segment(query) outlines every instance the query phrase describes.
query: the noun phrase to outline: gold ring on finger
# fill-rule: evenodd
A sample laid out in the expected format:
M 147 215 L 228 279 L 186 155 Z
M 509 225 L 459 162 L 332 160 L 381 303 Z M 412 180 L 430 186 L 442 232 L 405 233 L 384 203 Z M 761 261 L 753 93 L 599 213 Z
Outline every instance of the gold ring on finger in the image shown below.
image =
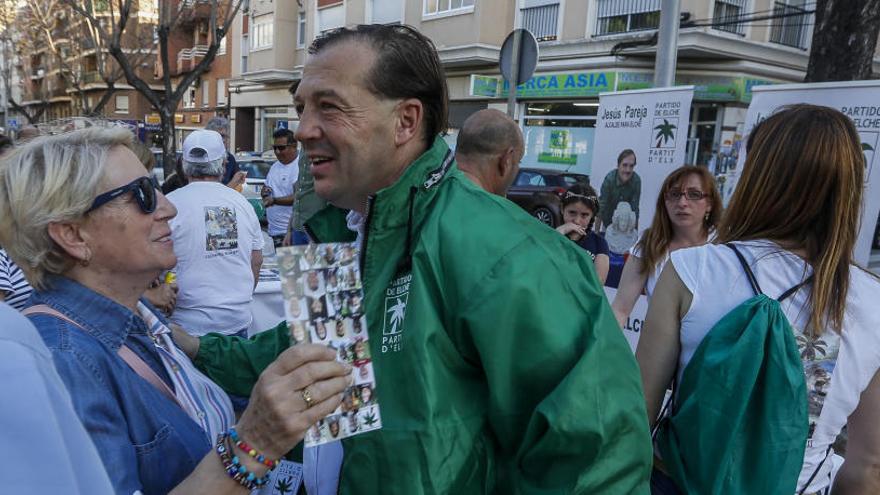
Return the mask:
M 306 387 L 301 391 L 301 395 L 305 403 L 307 408 L 311 408 L 314 404 L 314 400 L 308 387 Z

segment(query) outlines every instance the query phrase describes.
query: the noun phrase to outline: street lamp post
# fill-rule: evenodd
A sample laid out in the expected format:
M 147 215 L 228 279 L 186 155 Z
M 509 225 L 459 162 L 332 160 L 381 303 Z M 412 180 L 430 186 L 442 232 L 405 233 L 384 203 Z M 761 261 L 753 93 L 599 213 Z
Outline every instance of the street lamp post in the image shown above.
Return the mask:
M 681 5 L 679 0 L 663 0 L 661 4 L 661 14 L 654 74 L 654 87 L 669 87 L 674 86 L 677 55 Z

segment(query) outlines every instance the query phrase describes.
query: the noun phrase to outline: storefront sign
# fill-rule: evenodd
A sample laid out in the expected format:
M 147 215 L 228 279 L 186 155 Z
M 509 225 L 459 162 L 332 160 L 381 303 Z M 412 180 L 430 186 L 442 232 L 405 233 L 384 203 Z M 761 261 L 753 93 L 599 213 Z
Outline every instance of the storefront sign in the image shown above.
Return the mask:
M 676 86 L 694 85 L 694 99 L 701 101 L 730 102 L 738 102 L 747 103 L 751 100 L 753 87 L 763 85 L 778 84 L 778 82 L 762 79 L 744 77 L 718 76 L 699 74 L 677 74 L 676 79 Z M 617 76 L 617 91 L 653 88 L 653 73 L 645 72 L 619 72 Z
M 860 136 L 866 161 L 865 187 L 862 208 L 863 214 L 855 250 L 855 262 L 868 266 L 871 250 L 871 241 L 880 211 L 880 155 L 876 151 L 880 145 L 880 81 L 849 81 L 845 82 L 777 85 L 755 88 L 754 96 L 748 110 L 745 125 L 745 137 L 749 134 L 756 123 L 764 119 L 781 106 L 799 103 L 807 103 L 826 106 L 839 110 L 851 118 Z M 733 191 L 745 160 L 745 153 L 740 153 L 738 166 L 728 179 L 731 186 L 728 190 Z
M 600 95 L 592 164 L 591 182 L 600 196 L 600 207 L 596 224 L 603 230 L 611 252 L 611 269 L 605 284 L 610 286 L 606 293 L 616 292 L 623 265 L 624 255 L 637 241 L 642 233 L 651 223 L 661 186 L 668 174 L 685 163 L 689 114 L 694 93 L 692 85 L 680 87 L 608 93 Z M 636 343 L 644 315 L 633 312 L 629 320 L 639 323 L 624 331 L 632 346 Z M 636 307 L 647 308 L 646 301 Z
M 594 97 L 601 92 L 646 89 L 653 88 L 653 72 L 607 72 L 549 73 L 537 74 L 517 89 L 517 97 L 527 98 Z M 753 87 L 778 83 L 777 81 L 741 76 L 715 76 L 707 74 L 681 74 L 676 77 L 676 86 L 694 86 L 694 99 L 703 101 L 747 103 L 751 101 Z M 507 96 L 509 84 L 497 76 L 471 75 L 470 95 L 492 98 L 502 98 Z
M 517 87 L 517 98 L 524 98 L 596 97 L 599 93 L 614 90 L 616 72 L 576 72 L 574 73 L 553 73 L 537 74 L 527 81 Z M 496 76 L 479 76 L 473 75 L 471 79 L 471 95 L 493 98 L 500 98 L 507 97 L 509 90 L 509 83 Z

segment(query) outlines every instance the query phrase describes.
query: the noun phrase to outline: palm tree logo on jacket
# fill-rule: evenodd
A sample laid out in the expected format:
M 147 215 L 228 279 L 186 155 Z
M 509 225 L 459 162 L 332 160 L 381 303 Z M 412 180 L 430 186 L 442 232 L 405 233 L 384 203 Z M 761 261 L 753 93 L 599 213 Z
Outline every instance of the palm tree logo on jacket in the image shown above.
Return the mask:
M 388 309 L 387 313 L 389 314 L 390 318 L 389 322 L 391 326 L 391 334 L 395 334 L 398 333 L 398 327 L 403 321 L 405 315 L 406 303 L 405 301 L 398 297 L 395 304 Z

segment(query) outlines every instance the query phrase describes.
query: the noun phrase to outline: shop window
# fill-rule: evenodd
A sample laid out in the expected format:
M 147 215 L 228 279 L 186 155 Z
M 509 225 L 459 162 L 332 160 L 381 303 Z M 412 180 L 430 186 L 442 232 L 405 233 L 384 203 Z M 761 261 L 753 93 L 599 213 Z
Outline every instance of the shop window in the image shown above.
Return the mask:
M 594 134 L 598 111 L 598 102 L 583 101 L 585 102 L 527 102 L 525 114 L 523 118 L 523 131 L 526 150 L 520 166 L 524 167 L 563 169 L 570 172 L 590 175 L 594 140 Z
M 598 0 L 597 9 L 597 35 L 602 35 L 656 29 L 659 25 L 661 0 Z

